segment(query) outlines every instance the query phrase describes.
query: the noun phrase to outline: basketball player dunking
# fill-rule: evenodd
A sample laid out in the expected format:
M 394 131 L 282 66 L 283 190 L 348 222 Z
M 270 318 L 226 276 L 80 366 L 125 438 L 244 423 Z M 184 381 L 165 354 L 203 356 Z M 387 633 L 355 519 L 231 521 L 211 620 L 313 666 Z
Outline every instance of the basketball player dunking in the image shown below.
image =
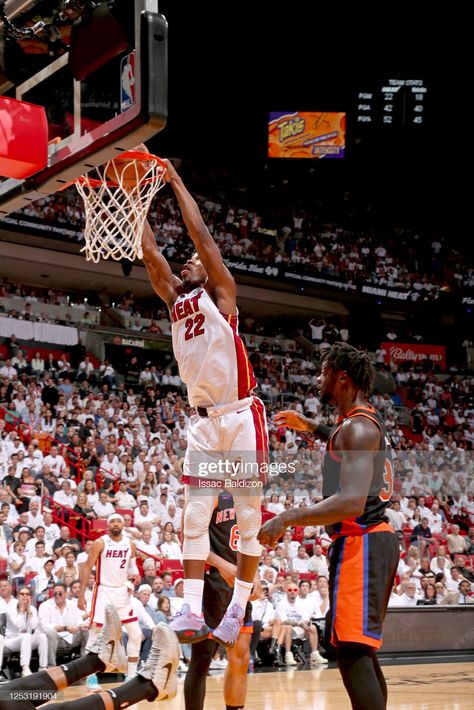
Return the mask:
M 96 579 L 91 606 L 91 628 L 89 633 L 88 646 L 94 641 L 104 623 L 105 608 L 108 603 L 113 605 L 119 616 L 122 625 L 126 625 L 128 637 L 127 649 L 128 661 L 128 677 L 133 677 L 136 673 L 142 635 L 138 620 L 131 607 L 127 584 L 128 578 L 138 574 L 135 560 L 136 552 L 134 543 L 123 534 L 124 522 L 123 518 L 119 513 L 114 513 L 107 519 L 108 533 L 94 541 L 87 560 L 80 568 L 80 589 L 78 597 L 78 609 L 85 610 L 85 591 L 88 579 L 95 566 Z
M 153 288 L 169 307 L 171 313 L 173 346 L 181 379 L 187 384 L 189 402 L 198 413 L 190 418 L 187 449 L 184 464 L 185 499 L 183 559 L 184 563 L 184 603 L 182 612 L 170 622 L 181 642 L 193 643 L 207 637 L 208 629 L 202 614 L 204 568 L 209 552 L 209 525 L 219 490 L 223 486 L 228 464 L 237 466 L 237 474 L 232 482 L 245 484 L 232 489 L 240 536 L 237 557 L 237 572 L 232 598 L 221 622 L 213 636 L 225 645 L 233 645 L 238 637 L 261 551 L 257 536 L 261 521 L 261 481 L 254 481 L 260 472 L 260 463 L 266 459 L 267 439 L 264 405 L 253 393 L 256 383 L 243 343 L 237 332 L 236 285 L 222 258 L 221 253 L 205 225 L 197 205 L 170 162 L 167 162 L 166 178 L 175 192 L 187 230 L 197 252 L 184 266 L 180 279 L 173 275 L 170 266 L 159 251 L 149 224 L 145 226 L 142 242 L 144 260 Z
M 398 541 L 384 514 L 391 497 L 393 484 L 390 450 L 382 419 L 366 398 L 372 387 L 375 373 L 367 355 L 346 344 L 335 343 L 324 358 L 319 382 L 321 402 L 335 405 L 339 416 L 332 430 L 293 411 L 281 412 L 274 421 L 302 431 L 308 431 L 328 440 L 323 466 L 323 501 L 309 507 L 287 510 L 264 524 L 258 537 L 263 544 L 273 545 L 289 526 L 324 525 L 333 539 L 330 551 L 330 602 L 332 642 L 336 647 L 338 666 L 354 709 L 384 710 L 387 702 L 387 686 L 375 652 L 382 644 L 382 627 L 399 560 Z

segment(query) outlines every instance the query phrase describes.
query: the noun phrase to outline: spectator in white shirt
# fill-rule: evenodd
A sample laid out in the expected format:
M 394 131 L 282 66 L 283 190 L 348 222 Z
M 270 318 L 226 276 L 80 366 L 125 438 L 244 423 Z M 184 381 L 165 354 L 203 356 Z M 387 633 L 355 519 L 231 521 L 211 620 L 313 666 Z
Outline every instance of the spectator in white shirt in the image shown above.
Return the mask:
M 270 501 L 267 506 L 268 511 L 277 515 L 285 511 L 284 504 L 280 502 L 278 494 L 274 493 L 271 496 Z
M 26 573 L 27 563 L 27 558 L 24 549 L 24 544 L 17 540 L 13 545 L 13 551 L 11 551 L 7 561 L 8 563 L 9 575 L 11 580 L 18 580 L 19 582 L 23 581 Z
M 48 663 L 48 644 L 46 634 L 37 630 L 38 622 L 38 612 L 31 602 L 31 593 L 28 587 L 23 586 L 18 589 L 18 601 L 10 604 L 6 612 L 5 648 L 13 652 L 20 651 L 20 664 L 22 668 L 22 676 L 27 676 L 31 674 L 30 665 L 32 649 L 38 649 L 40 670 L 46 670 Z
M 292 540 L 292 533 L 291 529 L 287 529 L 284 534 L 281 545 L 283 549 L 283 555 L 289 560 L 296 557 L 298 550 L 299 546 L 299 542 Z
M 36 541 L 35 546 L 35 555 L 29 557 L 27 561 L 26 572 L 27 574 L 31 572 L 35 574 L 40 574 L 44 569 L 44 563 L 50 557 L 46 553 L 46 547 L 44 541 Z
M 314 546 L 314 555 L 310 558 L 311 572 L 315 572 L 318 576 L 322 575 L 328 577 L 328 570 L 327 559 L 323 552 L 322 545 L 315 543 Z
M 454 554 L 462 554 L 466 552 L 467 546 L 466 537 L 460 535 L 460 527 L 457 525 L 452 525 L 451 533 L 446 536 L 447 542 L 447 546 L 452 558 Z
M 403 593 L 395 603 L 394 606 L 402 606 L 411 607 L 416 606 L 417 599 L 416 596 L 416 586 L 415 582 L 410 581 L 406 581 L 402 583 Z
M 116 493 L 114 499 L 116 507 L 123 509 L 133 509 L 137 507 L 137 501 L 135 497 L 127 491 L 127 482 L 121 480 L 119 483 L 119 489 Z
M 53 500 L 57 503 L 67 508 L 73 509 L 76 503 L 76 498 L 73 494 L 71 488 L 71 483 L 67 480 L 63 480 L 60 490 L 55 492 L 53 496 Z
M 317 660 L 318 637 L 316 627 L 310 624 L 310 618 L 308 614 L 307 604 L 298 596 L 299 590 L 295 583 L 291 582 L 287 585 L 286 598 L 282 599 L 276 608 L 276 616 L 280 619 L 282 626 L 279 642 L 284 643 L 285 653 L 285 663 L 288 665 L 296 665 L 296 662 L 291 651 L 291 646 L 294 639 L 308 639 L 311 647 L 311 663 Z
M 269 554 L 264 556 L 262 564 L 261 563 L 258 568 L 260 580 L 265 579 L 273 585 L 277 575 L 277 570 L 273 564 L 273 557 Z M 267 576 L 263 577 L 268 570 L 271 575 L 270 580 Z
M 53 516 L 51 511 L 44 509 L 43 512 L 44 523 L 45 533 L 45 539 L 48 545 L 48 543 L 54 546 L 54 542 L 60 537 L 60 529 L 58 525 L 53 522 Z
M 278 645 L 278 640 L 281 630 L 281 623 L 280 619 L 276 618 L 275 610 L 269 598 L 269 589 L 267 584 L 262 584 L 262 588 L 258 599 L 251 602 L 252 608 L 252 617 L 254 629 L 254 633 L 259 634 L 259 640 L 262 641 L 271 638 L 271 643 L 269 651 L 272 655 L 277 651 Z
M 306 551 L 306 549 L 303 545 L 299 545 L 296 557 L 292 558 L 290 562 L 290 567 L 292 571 L 300 573 L 307 573 L 312 571 L 311 561 Z
M 429 526 L 432 532 L 436 534 L 442 533 L 443 529 L 443 525 L 446 519 L 443 512 L 441 512 L 439 506 L 439 502 L 436 500 L 434 500 L 429 515 L 427 516 L 429 521 Z
M 113 452 L 108 452 L 101 462 L 100 471 L 103 476 L 108 479 L 115 480 L 119 478 L 121 473 L 119 461 Z
M 28 520 L 28 526 L 35 530 L 38 526 L 44 526 L 44 519 L 42 514 L 40 511 L 40 503 L 36 500 L 31 500 L 29 505 Z
M 66 468 L 66 464 L 64 458 L 59 454 L 56 446 L 52 446 L 49 453 L 45 458 L 44 456 L 43 465 L 48 465 L 55 476 L 59 476 Z
M 13 380 L 17 378 L 18 374 L 17 370 L 13 367 L 10 359 L 6 359 L 5 364 L 0 369 L 0 377 L 10 379 L 8 380 Z
M 39 352 L 36 352 L 34 358 L 32 358 L 31 363 L 31 369 L 32 367 L 33 374 L 41 374 L 44 372 L 45 366 L 44 360 L 41 356 Z
M 116 510 L 112 504 L 109 500 L 107 491 L 101 490 L 99 493 L 99 500 L 92 506 L 93 510 L 99 519 L 106 519 Z
M 148 523 L 144 523 L 142 530 L 142 535 L 141 539 L 136 541 L 136 548 L 138 553 L 146 553 L 146 555 L 153 555 L 154 557 L 161 558 L 162 554 L 156 544 L 153 543 L 152 538 L 152 525 Z
M 163 535 L 163 541 L 160 547 L 160 551 L 165 559 L 173 559 L 182 561 L 182 552 L 179 544 L 173 541 L 173 534 L 169 531 L 165 531 Z
M 82 615 L 77 606 L 66 598 L 66 586 L 57 582 L 53 589 L 53 597 L 41 603 L 38 611 L 39 627 L 48 637 L 48 666 L 57 666 L 57 652 L 58 648 L 70 650 L 79 646 L 83 656 L 88 635 L 87 625 L 83 622 Z
M 406 518 L 404 514 L 400 511 L 400 501 L 393 501 L 390 507 L 385 510 L 385 514 L 389 520 L 391 526 L 395 532 L 401 531 L 406 522 Z
M 166 524 L 170 522 L 173 526 L 175 532 L 180 532 L 182 523 L 182 512 L 181 507 L 178 512 L 175 502 L 170 502 L 167 507 L 167 511 L 161 520 L 160 523 L 163 528 L 165 528 Z
M 147 500 L 142 500 L 139 505 L 138 510 L 135 510 L 134 517 L 134 523 L 136 527 L 140 530 L 142 530 L 144 523 L 150 523 L 153 525 L 159 525 L 160 521 L 160 517 L 154 512 L 150 510 L 149 505 Z

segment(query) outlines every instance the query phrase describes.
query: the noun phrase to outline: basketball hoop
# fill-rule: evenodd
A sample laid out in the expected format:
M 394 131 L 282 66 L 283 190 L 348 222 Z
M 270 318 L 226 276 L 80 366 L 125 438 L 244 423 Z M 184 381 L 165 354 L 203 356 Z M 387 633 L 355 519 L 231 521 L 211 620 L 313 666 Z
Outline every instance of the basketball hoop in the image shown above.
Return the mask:
M 131 150 L 117 156 L 122 161 L 127 161 L 126 171 L 119 172 L 116 168 L 113 160 L 96 169 L 92 178 L 87 173 L 75 180 L 76 188 L 84 201 L 86 217 L 86 223 L 84 231 L 85 245 L 81 250 L 86 255 L 86 260 L 98 263 L 100 259 L 141 259 L 143 255 L 141 244 L 143 226 L 154 195 L 163 187 L 166 164 L 157 156 L 147 153 Z M 111 179 L 111 175 L 116 177 L 116 181 Z

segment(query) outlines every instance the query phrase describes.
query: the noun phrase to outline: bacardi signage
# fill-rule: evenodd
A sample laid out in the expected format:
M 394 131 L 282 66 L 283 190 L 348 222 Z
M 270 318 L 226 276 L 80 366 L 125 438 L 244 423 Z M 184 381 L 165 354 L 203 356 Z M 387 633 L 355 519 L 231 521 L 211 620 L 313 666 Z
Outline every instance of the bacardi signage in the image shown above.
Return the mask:
M 441 369 L 446 369 L 446 351 L 444 346 L 420 343 L 383 342 L 380 347 L 385 350 L 387 354 L 385 359 L 388 364 L 389 361 L 398 362 L 411 362 L 415 364 L 419 363 L 427 359 L 429 359 Z

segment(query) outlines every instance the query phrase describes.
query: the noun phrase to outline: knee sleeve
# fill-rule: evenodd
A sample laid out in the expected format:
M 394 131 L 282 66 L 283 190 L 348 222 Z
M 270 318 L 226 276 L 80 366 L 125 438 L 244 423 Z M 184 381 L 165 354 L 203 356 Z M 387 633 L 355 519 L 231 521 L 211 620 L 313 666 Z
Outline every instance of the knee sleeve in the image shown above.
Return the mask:
M 210 548 L 208 527 L 211 519 L 214 506 L 214 497 L 210 495 L 209 497 L 193 498 L 191 495 L 187 502 L 184 515 L 184 531 L 183 558 L 191 560 L 207 560 Z
M 234 505 L 236 513 L 239 536 L 237 548 L 240 553 L 250 556 L 260 557 L 262 548 L 257 539 L 257 535 L 261 526 L 261 518 L 260 497 L 249 495 L 244 497 L 240 497 L 234 496 Z
M 138 621 L 134 621 L 125 625 L 126 631 L 128 635 L 127 650 L 127 655 L 129 658 L 138 657 L 139 655 L 142 639 L 142 633 Z

